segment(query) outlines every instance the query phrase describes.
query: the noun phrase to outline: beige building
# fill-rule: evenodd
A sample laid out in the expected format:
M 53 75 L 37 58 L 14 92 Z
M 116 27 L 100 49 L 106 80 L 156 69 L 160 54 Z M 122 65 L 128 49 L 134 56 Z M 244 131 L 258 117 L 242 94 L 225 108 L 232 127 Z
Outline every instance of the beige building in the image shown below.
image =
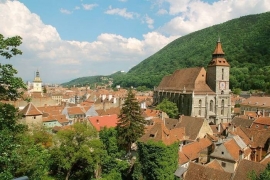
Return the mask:
M 224 57 L 224 52 L 223 52 L 220 40 L 218 40 L 214 51 L 212 55 L 212 59 L 209 63 L 207 67 L 207 71 L 202 67 L 189 68 L 177 70 L 171 75 L 165 76 L 162 80 L 158 87 L 154 91 L 154 104 L 159 104 L 165 98 L 177 104 L 178 109 L 180 114 L 182 115 L 205 118 L 209 123 L 211 122 L 216 124 L 223 122 L 231 122 L 231 98 L 229 86 L 229 76 L 230 66 Z
M 20 123 L 25 124 L 29 126 L 31 128 L 38 126 L 42 126 L 42 115 L 43 113 L 39 110 L 31 103 L 28 104 L 28 105 L 23 108 L 25 109 L 23 109 L 19 112 L 22 116 L 22 117 L 19 121 Z

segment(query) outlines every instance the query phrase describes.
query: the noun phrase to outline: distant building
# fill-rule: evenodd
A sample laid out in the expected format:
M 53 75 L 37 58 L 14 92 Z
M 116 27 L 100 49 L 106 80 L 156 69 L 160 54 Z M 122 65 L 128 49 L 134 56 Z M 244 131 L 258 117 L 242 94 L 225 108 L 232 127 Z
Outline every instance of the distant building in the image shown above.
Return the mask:
M 42 93 L 42 81 L 40 77 L 39 71 L 36 71 L 36 75 L 33 82 L 33 92 L 38 92 Z
M 224 57 L 224 53 L 222 49 L 221 42 L 218 40 L 216 47 L 212 55 L 212 59 L 209 63 L 207 67 L 207 71 L 202 67 L 189 68 L 177 70 L 171 75 L 165 76 L 162 80 L 159 85 L 154 91 L 154 104 L 156 105 L 160 103 L 165 98 L 177 104 L 178 109 L 180 114 L 182 115 L 205 118 L 210 122 L 216 124 L 224 122 L 231 122 L 231 98 L 229 86 L 229 76 L 230 66 Z

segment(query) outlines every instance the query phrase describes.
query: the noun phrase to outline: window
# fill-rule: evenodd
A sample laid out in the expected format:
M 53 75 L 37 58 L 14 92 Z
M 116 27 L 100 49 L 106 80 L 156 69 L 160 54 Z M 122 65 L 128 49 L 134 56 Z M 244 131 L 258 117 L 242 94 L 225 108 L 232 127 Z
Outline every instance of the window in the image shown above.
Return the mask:
M 222 80 L 224 80 L 224 69 L 222 69 Z
M 202 100 L 200 98 L 199 103 L 199 110 L 198 115 L 201 116 L 202 103 Z
M 224 115 L 224 100 L 222 100 L 221 103 L 221 115 Z
M 214 112 L 213 111 L 213 104 L 214 104 L 213 100 L 210 100 L 210 111 Z
M 224 155 L 224 152 L 222 150 L 221 154 Z
M 226 163 L 224 162 L 221 163 L 222 167 L 226 167 Z

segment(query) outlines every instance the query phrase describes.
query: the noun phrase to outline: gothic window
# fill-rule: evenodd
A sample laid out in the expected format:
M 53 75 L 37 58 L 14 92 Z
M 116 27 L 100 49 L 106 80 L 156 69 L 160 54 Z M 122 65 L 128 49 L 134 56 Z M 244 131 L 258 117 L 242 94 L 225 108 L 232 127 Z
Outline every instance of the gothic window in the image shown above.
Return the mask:
M 213 100 L 210 100 L 210 111 L 214 112 L 213 111 L 214 107 L 213 109 L 214 106 L 214 104 Z
M 221 115 L 224 115 L 224 100 L 222 100 L 221 103 Z

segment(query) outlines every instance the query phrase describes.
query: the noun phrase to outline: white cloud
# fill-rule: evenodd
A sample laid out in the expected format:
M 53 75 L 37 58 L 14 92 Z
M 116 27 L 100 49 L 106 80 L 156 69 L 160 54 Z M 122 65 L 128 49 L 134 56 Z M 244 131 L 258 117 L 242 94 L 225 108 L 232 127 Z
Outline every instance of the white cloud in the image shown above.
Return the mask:
M 83 8 L 86 10 L 92 10 L 93 8 L 98 6 L 98 4 L 82 4 Z
M 118 0 L 121 2 L 127 2 L 127 0 Z
M 81 8 L 79 6 L 74 6 L 76 7 L 73 9 L 78 10 Z
M 44 82 L 64 82 L 78 77 L 102 74 L 107 74 L 113 71 L 121 70 L 127 70 L 133 64 L 137 64 L 142 60 L 154 53 L 176 37 L 166 37 L 156 32 L 148 33 L 143 36 L 143 41 L 135 38 L 128 38 L 115 34 L 103 33 L 98 36 L 96 40 L 92 42 L 66 41 L 62 40 L 54 27 L 49 25 L 45 25 L 37 15 L 30 12 L 20 1 L 8 1 L 0 5 L 0 10 L 1 14 L 4 14 L 5 18 L 0 18 L 0 23 L 6 25 L 0 27 L 0 32 L 6 37 L 10 37 L 16 35 L 20 35 L 23 39 L 23 43 L 19 48 L 23 51 L 23 55 L 12 58 L 11 62 L 19 72 L 19 76 L 26 80 L 32 80 L 35 69 L 40 69 L 41 76 Z
M 60 11 L 61 13 L 66 14 L 72 14 L 72 11 L 70 11 L 66 9 L 61 8 Z
M 245 15 L 265 12 L 270 10 L 270 0 L 237 0 L 218 1 L 212 4 L 208 4 L 198 0 L 188 1 L 180 11 L 169 6 L 168 12 L 174 15 L 170 21 L 157 30 L 143 34 L 141 40 L 136 38 L 126 37 L 116 34 L 102 33 L 92 42 L 66 41 L 61 39 L 55 27 L 43 23 L 39 16 L 31 12 L 19 1 L 0 1 L 0 24 L 5 25 L 0 27 L 0 33 L 7 37 L 18 35 L 23 38 L 23 44 L 19 47 L 23 52 L 23 56 L 17 56 L 9 60 L 1 60 L 1 63 L 12 63 L 19 72 L 19 76 L 26 80 L 32 80 L 34 72 L 38 68 L 44 82 L 64 82 L 79 77 L 101 74 L 105 75 L 118 70 L 126 70 L 153 54 L 178 37 L 194 31 L 203 28 L 235 18 Z M 110 7 L 108 11 L 112 14 L 116 14 L 130 19 L 139 16 L 135 13 L 129 12 L 125 9 L 114 9 Z M 144 21 L 151 27 L 155 21 L 146 15 Z M 178 1 L 166 1 L 172 5 L 179 6 Z
M 114 15 L 118 15 L 123 17 L 127 19 L 132 19 L 135 17 L 133 16 L 138 16 L 138 14 L 133 12 L 127 12 L 127 9 L 125 8 L 122 9 L 118 8 L 112 8 L 112 6 L 109 6 L 109 9 L 106 11 L 104 12 L 107 14 Z
M 148 28 L 153 29 L 154 28 L 153 23 L 154 25 L 154 19 L 151 18 L 146 14 L 143 20 L 143 22 L 145 22 L 148 26 Z
M 159 15 L 169 14 L 167 13 L 169 12 L 165 9 L 159 9 L 157 13 Z
M 218 1 L 211 4 L 204 2 L 196 0 L 186 0 L 182 1 L 166 0 L 162 0 L 170 3 L 170 14 L 178 14 L 158 30 L 159 32 L 171 35 L 184 35 L 191 32 L 217 24 L 227 21 L 234 18 L 237 18 L 244 15 L 250 14 L 254 14 L 269 11 L 270 9 L 270 1 L 266 0 L 236 0 Z M 181 7 L 182 8 L 176 8 Z

